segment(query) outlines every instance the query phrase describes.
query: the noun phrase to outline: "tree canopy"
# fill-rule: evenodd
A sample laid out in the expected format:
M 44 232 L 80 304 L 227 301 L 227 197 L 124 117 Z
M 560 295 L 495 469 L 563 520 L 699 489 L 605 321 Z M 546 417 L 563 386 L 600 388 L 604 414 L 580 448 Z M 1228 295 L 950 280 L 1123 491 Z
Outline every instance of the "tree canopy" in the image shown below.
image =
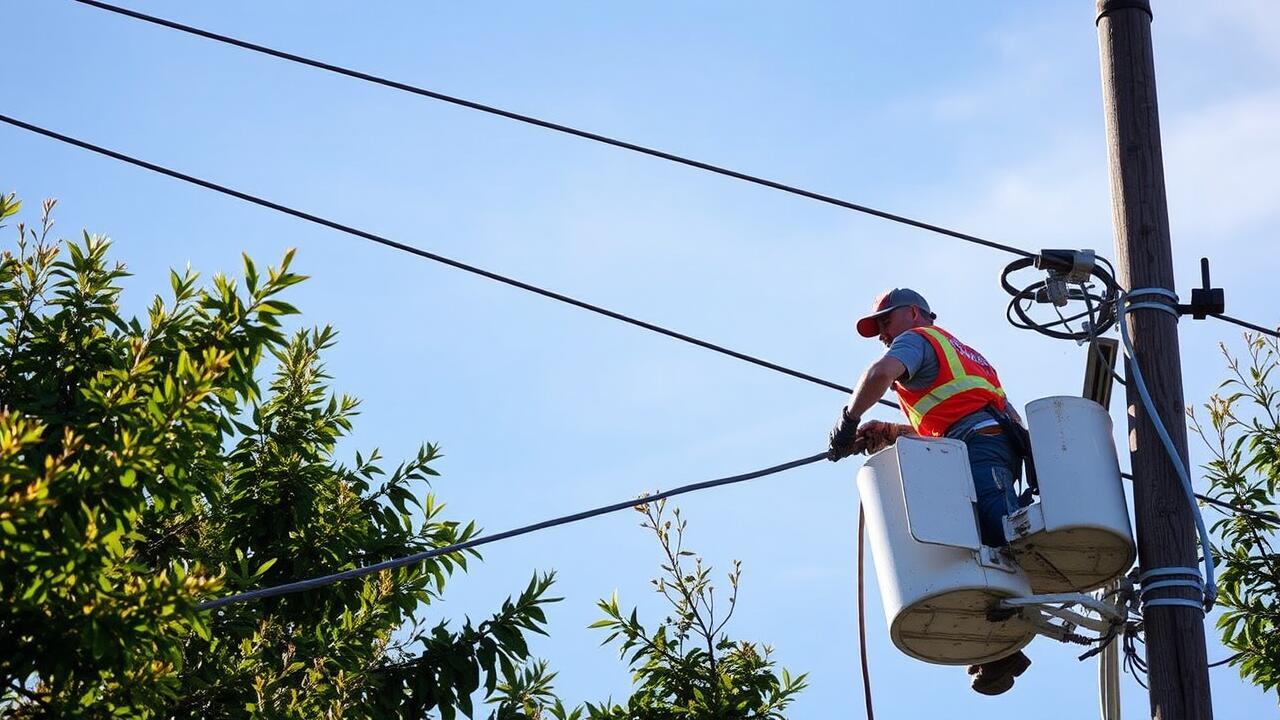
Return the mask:
M 169 297 L 155 297 L 143 318 L 122 318 L 119 303 L 125 267 L 109 260 L 110 241 L 87 233 L 73 243 L 51 239 L 53 201 L 47 201 L 36 226 L 18 223 L 16 244 L 0 258 L 0 643 L 0 708 L 11 717 L 157 717 L 386 718 L 473 715 L 472 695 L 492 692 L 529 657 L 525 634 L 542 631 L 552 574 L 535 574 L 525 589 L 481 623 L 419 622 L 453 573 L 467 568 L 468 556 L 456 554 L 308 592 L 201 612 L 196 603 L 216 595 L 347 569 L 462 540 L 478 532 L 474 524 L 445 519 L 442 504 L 430 490 L 440 449 L 431 443 L 387 473 L 376 448 L 345 464 L 335 457 L 336 442 L 351 431 L 358 402 L 330 390 L 320 356 L 336 339 L 326 327 L 286 333 L 282 320 L 299 312 L 281 297 L 304 277 L 291 271 L 292 252 L 263 273 L 245 256 L 241 281 L 217 274 L 205 285 L 193 271 L 171 273 Z M 22 204 L 11 194 L 0 199 L 0 221 L 17 215 Z M 517 707 L 498 706 L 504 716 L 519 717 Z

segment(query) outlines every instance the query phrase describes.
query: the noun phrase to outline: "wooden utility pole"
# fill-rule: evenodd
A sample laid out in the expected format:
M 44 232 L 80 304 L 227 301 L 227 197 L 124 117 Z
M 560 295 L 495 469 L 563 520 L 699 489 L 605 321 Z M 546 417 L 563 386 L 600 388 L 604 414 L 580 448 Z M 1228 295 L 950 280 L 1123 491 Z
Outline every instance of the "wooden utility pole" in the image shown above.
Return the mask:
M 1128 289 L 1175 288 L 1158 118 L 1151 31 L 1152 16 L 1149 0 L 1096 0 L 1117 265 L 1120 283 Z M 1197 567 L 1196 537 L 1191 506 L 1181 487 L 1174 464 L 1165 451 L 1132 381 L 1126 387 L 1139 559 L 1142 569 Z M 1193 607 L 1160 605 L 1143 609 L 1152 717 L 1162 720 L 1208 720 L 1212 717 L 1203 614 Z M 1176 316 L 1146 307 L 1127 314 L 1136 360 L 1158 411 L 1182 459 L 1188 457 Z M 1152 593 L 1152 597 L 1200 599 L 1194 588 L 1164 587 Z M 1156 295 L 1146 295 L 1140 302 L 1173 302 Z

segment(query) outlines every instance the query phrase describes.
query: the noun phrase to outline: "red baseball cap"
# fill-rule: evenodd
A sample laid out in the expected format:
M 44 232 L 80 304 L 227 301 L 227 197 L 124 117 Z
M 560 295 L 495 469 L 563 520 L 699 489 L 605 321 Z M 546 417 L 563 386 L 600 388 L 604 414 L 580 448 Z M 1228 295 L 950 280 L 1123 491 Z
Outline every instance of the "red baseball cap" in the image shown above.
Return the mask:
M 936 319 L 936 314 L 932 313 L 926 300 L 918 293 L 913 290 L 904 288 L 894 288 L 878 295 L 873 302 L 872 311 L 869 315 L 861 318 L 857 321 L 856 328 L 859 334 L 863 337 L 869 338 L 876 337 L 880 331 L 876 320 L 900 307 L 911 306 L 919 308 L 932 319 Z

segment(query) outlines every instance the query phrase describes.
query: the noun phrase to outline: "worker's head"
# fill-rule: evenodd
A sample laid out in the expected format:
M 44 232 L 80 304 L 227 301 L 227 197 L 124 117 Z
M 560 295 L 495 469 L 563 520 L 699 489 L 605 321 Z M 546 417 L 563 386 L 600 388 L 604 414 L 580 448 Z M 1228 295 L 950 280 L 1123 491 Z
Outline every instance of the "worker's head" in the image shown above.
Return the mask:
M 903 332 L 911 328 L 932 325 L 936 315 L 932 313 L 926 300 L 917 292 L 904 288 L 896 288 L 880 294 L 873 303 L 871 314 L 859 319 L 856 326 L 858 333 L 865 338 L 877 337 L 886 345 Z

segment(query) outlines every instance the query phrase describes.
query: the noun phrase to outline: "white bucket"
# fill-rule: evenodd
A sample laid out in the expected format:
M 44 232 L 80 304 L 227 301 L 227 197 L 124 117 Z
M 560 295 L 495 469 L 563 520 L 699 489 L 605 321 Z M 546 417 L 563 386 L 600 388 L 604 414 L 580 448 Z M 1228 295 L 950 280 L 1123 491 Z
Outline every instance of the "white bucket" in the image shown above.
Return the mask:
M 1025 646 L 1036 634 L 1031 625 L 1017 615 L 995 619 L 990 614 L 1001 599 L 1030 596 L 1031 586 L 1025 574 L 1000 553 L 981 547 L 973 502 L 975 496 L 965 445 L 953 439 L 904 438 L 868 459 L 858 474 L 858 486 L 891 641 L 905 654 L 930 663 L 961 665 L 981 663 L 1007 656 Z
M 1010 541 L 1009 549 L 1030 578 L 1033 591 L 1037 594 L 1093 590 L 1128 571 L 1137 557 L 1112 434 L 1112 422 L 1105 409 L 1095 402 L 1078 396 L 1045 397 L 1027 404 L 1026 414 L 1040 490 L 1040 500 L 1005 519 L 1005 535 Z

